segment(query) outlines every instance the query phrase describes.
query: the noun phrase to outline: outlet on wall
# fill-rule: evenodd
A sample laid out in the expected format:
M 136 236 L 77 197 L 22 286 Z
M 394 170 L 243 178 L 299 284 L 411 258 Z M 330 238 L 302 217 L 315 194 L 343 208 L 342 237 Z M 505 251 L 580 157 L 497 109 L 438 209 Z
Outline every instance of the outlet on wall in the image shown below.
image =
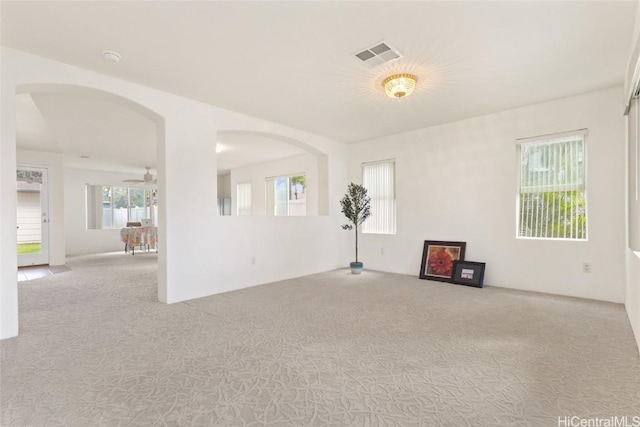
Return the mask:
M 382 248 L 381 246 L 380 253 L 382 255 L 384 255 L 384 251 L 385 251 L 383 246 Z
M 251 264 L 251 265 L 255 265 L 256 263 L 256 257 L 254 256 L 252 256 L 250 260 Z
M 585 262 L 582 265 L 582 269 L 583 273 L 591 273 L 591 263 Z

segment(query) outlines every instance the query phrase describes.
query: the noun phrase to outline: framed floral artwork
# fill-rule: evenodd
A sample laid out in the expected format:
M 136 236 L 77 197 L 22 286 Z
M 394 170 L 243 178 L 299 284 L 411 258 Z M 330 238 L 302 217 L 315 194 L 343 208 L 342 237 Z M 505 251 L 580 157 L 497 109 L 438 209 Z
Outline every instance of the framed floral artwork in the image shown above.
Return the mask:
M 430 241 L 425 241 L 424 245 L 421 269 L 420 272 L 420 278 L 447 282 L 451 282 L 453 277 L 454 269 L 454 262 L 460 260 L 464 260 L 466 242 Z

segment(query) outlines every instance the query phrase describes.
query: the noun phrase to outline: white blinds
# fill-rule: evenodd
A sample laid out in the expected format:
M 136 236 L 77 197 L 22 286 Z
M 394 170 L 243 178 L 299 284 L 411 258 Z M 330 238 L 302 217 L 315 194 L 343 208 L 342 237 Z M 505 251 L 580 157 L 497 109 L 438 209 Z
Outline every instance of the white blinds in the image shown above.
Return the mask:
M 362 168 L 363 174 L 363 186 L 368 190 L 368 195 L 371 199 L 371 216 L 362 224 L 362 233 L 395 234 L 396 230 L 395 176 L 395 160 L 363 164 Z
M 578 131 L 574 134 L 551 137 L 520 143 L 519 237 L 578 239 L 586 239 L 586 203 L 585 180 L 585 131 Z
M 629 248 L 635 251 L 640 251 L 640 103 L 638 97 L 634 97 L 630 103 L 630 109 L 628 117 L 628 143 L 627 147 L 628 151 L 628 164 L 627 168 L 628 174 L 628 217 L 628 244 Z
M 247 215 L 251 215 L 251 182 L 237 183 L 237 196 L 236 200 L 237 210 L 237 215 L 240 216 Z
M 521 144 L 521 191 L 526 193 L 548 191 L 570 191 L 584 189 L 584 134 Z

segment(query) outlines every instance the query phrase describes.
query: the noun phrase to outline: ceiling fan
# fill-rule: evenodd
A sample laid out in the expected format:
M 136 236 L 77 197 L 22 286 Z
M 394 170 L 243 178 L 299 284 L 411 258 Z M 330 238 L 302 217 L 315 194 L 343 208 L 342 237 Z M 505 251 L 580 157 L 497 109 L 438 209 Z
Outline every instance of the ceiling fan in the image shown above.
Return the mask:
M 157 184 L 157 177 L 155 180 L 154 177 L 150 172 L 151 167 L 146 167 L 146 172 L 143 176 L 143 179 L 128 179 L 123 181 L 123 182 L 132 183 L 139 183 L 147 185 L 152 184 Z

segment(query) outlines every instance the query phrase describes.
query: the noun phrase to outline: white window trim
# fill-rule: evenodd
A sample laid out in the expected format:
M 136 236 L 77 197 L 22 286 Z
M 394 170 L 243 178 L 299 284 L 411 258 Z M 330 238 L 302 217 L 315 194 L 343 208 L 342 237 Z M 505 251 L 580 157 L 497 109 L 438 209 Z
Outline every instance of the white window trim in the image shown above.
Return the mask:
M 588 191 L 589 186 L 588 181 L 588 128 L 577 129 L 577 130 L 543 135 L 516 139 L 517 176 L 515 230 L 516 239 L 521 240 L 534 240 L 574 242 L 589 242 L 589 213 L 590 205 L 588 197 Z M 584 168 L 584 195 L 586 202 L 586 209 L 585 214 L 587 221 L 585 232 L 585 238 L 557 238 L 520 236 L 520 194 L 522 186 L 522 179 L 521 175 L 522 169 L 521 164 L 522 160 L 521 156 L 522 144 L 538 143 L 544 143 L 550 140 L 574 136 L 583 136 L 584 146 L 583 144 Z
M 143 190 L 144 192 L 143 198 L 144 202 L 144 206 L 142 208 L 149 211 L 149 215 L 152 216 L 151 211 L 153 208 L 153 203 L 147 204 L 146 191 L 152 191 L 152 188 L 137 187 L 133 186 L 111 185 L 101 185 L 101 192 L 104 187 L 110 187 L 111 189 L 110 203 L 109 209 L 111 217 L 111 227 L 101 227 L 97 229 L 111 230 L 112 229 L 120 229 L 121 227 L 115 225 L 115 210 L 113 198 L 113 188 L 127 188 L 127 221 L 125 222 L 130 222 L 131 218 L 131 190 L 134 189 Z M 85 199 L 85 216 L 88 216 L 88 211 L 87 202 Z
M 546 134 L 531 137 L 521 138 L 516 139 L 516 142 L 519 146 L 524 143 L 545 143 L 549 140 L 564 138 L 579 135 L 585 137 L 585 141 L 588 134 L 588 128 L 577 129 L 577 130 L 558 133 Z M 586 149 L 585 152 L 586 155 Z
M 396 177 L 397 173 L 397 160 L 394 158 L 390 158 L 386 159 L 366 162 L 361 163 L 361 178 L 364 185 L 364 172 L 366 167 L 369 166 L 379 164 L 393 163 L 393 206 L 394 214 L 392 232 L 364 231 L 364 224 L 362 227 L 362 234 L 379 235 L 397 235 L 397 181 Z
M 295 173 L 282 174 L 271 176 L 265 177 L 265 212 L 266 216 L 290 217 L 295 216 L 308 216 L 308 214 L 302 215 L 290 215 L 290 203 L 289 194 L 287 194 L 287 215 L 275 215 L 275 211 L 269 214 L 270 199 L 269 201 L 269 190 L 267 187 L 269 186 L 269 182 L 275 182 L 276 179 L 282 178 L 286 178 L 288 183 L 288 188 L 290 185 L 290 181 L 292 177 L 301 176 L 307 177 L 306 172 L 299 172 Z M 306 200 L 308 200 L 308 193 L 305 193 Z M 275 199 L 274 202 L 273 200 L 275 210 Z M 308 191 L 308 185 L 307 188 Z
M 636 131 L 634 144 L 635 144 L 635 158 L 634 160 L 636 164 L 636 202 L 640 200 L 640 134 L 637 132 L 640 132 L 640 124 L 637 123 L 640 121 L 640 100 L 637 96 L 630 101 L 635 102 L 636 106 Z

